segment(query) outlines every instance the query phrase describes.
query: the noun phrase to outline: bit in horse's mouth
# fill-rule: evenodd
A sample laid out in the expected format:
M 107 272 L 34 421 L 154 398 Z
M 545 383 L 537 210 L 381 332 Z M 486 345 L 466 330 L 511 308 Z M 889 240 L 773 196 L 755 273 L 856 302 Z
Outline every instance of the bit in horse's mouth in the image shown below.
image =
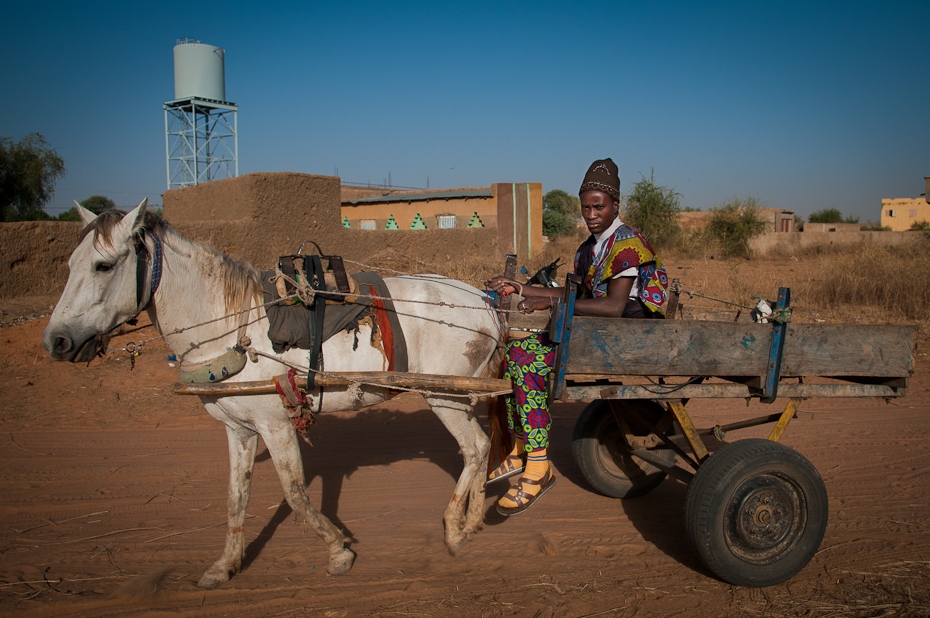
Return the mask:
M 103 355 L 107 348 L 107 345 L 110 338 L 104 334 L 99 334 L 88 339 L 78 347 L 77 351 L 70 362 L 83 362 L 90 363 L 95 357 Z

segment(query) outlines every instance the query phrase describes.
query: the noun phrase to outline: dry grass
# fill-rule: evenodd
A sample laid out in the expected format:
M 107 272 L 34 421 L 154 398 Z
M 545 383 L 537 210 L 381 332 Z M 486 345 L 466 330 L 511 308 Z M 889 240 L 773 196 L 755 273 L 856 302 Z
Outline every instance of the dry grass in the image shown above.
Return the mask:
M 671 278 L 680 278 L 684 289 L 749 307 L 760 297 L 774 300 L 780 287 L 791 287 L 795 320 L 801 322 L 828 321 L 834 323 L 915 323 L 924 331 L 930 327 L 930 239 L 922 238 L 914 244 L 896 247 L 867 244 L 812 249 L 802 253 L 749 260 L 737 258 L 719 259 L 699 248 L 693 251 L 679 247 L 660 252 Z M 406 272 L 432 272 L 463 280 L 480 287 L 487 278 L 503 271 L 503 261 L 494 255 L 471 255 L 466 258 L 441 264 L 413 262 L 403 256 L 379 255 L 378 265 Z M 566 274 L 571 271 L 575 250 L 584 237 L 581 233 L 573 237 L 562 237 L 547 243 L 542 254 L 524 264 L 530 274 L 559 257 L 564 266 L 559 268 L 556 279 L 563 281 Z M 724 311 L 732 308 L 710 300 L 696 298 L 687 300 L 692 307 L 708 311 Z
M 892 320 L 912 320 L 926 322 L 930 306 L 930 242 L 923 240 L 911 245 L 896 247 L 887 247 L 872 245 L 862 245 L 854 251 L 820 256 L 821 268 L 825 276 L 817 288 L 825 307 L 834 307 L 862 305 L 881 308 Z

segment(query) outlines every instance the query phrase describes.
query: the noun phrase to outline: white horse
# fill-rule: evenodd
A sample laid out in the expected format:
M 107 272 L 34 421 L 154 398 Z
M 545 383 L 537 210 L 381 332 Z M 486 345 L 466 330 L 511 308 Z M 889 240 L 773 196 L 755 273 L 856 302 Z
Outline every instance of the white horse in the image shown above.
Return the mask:
M 85 230 L 69 261 L 70 277 L 42 338 L 52 359 L 86 363 L 105 345 L 106 335 L 146 308 L 153 324 L 182 363 L 203 364 L 219 359 L 236 344 L 239 316 L 227 317 L 249 306 L 247 333 L 255 350 L 272 355 L 258 272 L 203 245 L 186 239 L 146 211 L 147 199 L 127 215 L 111 212 L 98 216 L 78 206 Z M 280 478 L 288 504 L 312 526 L 329 550 L 329 572 L 337 576 L 349 572 L 355 557 L 343 532 L 310 503 L 306 490 L 298 438 L 278 395 L 200 397 L 208 412 L 226 425 L 230 459 L 227 538 L 222 554 L 200 579 L 199 585 L 211 589 L 228 580 L 241 566 L 245 547 L 243 528 L 259 434 L 265 442 Z M 500 322 L 493 312 L 405 302 L 401 300 L 438 301 L 474 307 L 483 305 L 480 291 L 461 282 L 442 278 L 399 277 L 386 279 L 407 344 L 410 372 L 476 377 L 490 374 L 499 358 Z M 443 518 L 446 546 L 456 556 L 470 535 L 482 527 L 489 440 L 476 419 L 470 400 L 434 393 L 426 397 L 427 403 L 458 442 L 465 464 Z M 367 344 L 371 329 L 363 324 L 356 340 L 353 333 L 341 332 L 325 342 L 321 350 L 327 372 L 385 370 L 384 353 Z M 383 401 L 391 396 L 384 388 L 362 386 L 361 393 L 328 388 L 322 398 L 322 411 L 353 409 Z M 257 362 L 250 362 L 228 382 L 262 380 L 284 373 L 288 367 L 260 355 Z M 279 357 L 302 367 L 307 365 L 307 351 L 293 349 Z M 321 391 L 307 393 L 314 412 L 319 407 Z

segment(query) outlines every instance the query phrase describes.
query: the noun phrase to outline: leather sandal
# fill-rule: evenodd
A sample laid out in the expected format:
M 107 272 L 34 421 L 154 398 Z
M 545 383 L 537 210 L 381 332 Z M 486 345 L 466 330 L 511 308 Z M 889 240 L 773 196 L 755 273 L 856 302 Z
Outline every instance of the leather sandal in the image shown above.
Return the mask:
M 525 468 L 525 455 L 519 455 L 509 454 L 496 469 L 491 472 L 488 477 L 487 484 L 512 477 L 523 472 Z
M 523 512 L 530 508 L 536 501 L 555 485 L 556 480 L 550 468 L 542 479 L 538 481 L 524 477 L 520 479 L 516 485 L 511 489 L 516 489 L 516 495 L 504 494 L 510 498 L 518 505 L 514 507 L 507 507 L 503 506 L 498 503 L 497 508 L 498 513 L 505 516 L 512 516 Z M 523 488 L 523 484 L 534 485 L 541 485 L 540 491 L 534 495 L 525 492 Z

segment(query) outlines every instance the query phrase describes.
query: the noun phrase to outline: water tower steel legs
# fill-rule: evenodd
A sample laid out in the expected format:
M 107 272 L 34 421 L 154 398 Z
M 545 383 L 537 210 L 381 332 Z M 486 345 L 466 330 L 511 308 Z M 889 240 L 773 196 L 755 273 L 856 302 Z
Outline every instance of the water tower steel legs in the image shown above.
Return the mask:
M 230 103 L 197 99 L 185 99 L 165 103 L 166 155 L 168 189 L 180 188 L 218 179 L 238 176 L 238 162 L 237 107 Z

